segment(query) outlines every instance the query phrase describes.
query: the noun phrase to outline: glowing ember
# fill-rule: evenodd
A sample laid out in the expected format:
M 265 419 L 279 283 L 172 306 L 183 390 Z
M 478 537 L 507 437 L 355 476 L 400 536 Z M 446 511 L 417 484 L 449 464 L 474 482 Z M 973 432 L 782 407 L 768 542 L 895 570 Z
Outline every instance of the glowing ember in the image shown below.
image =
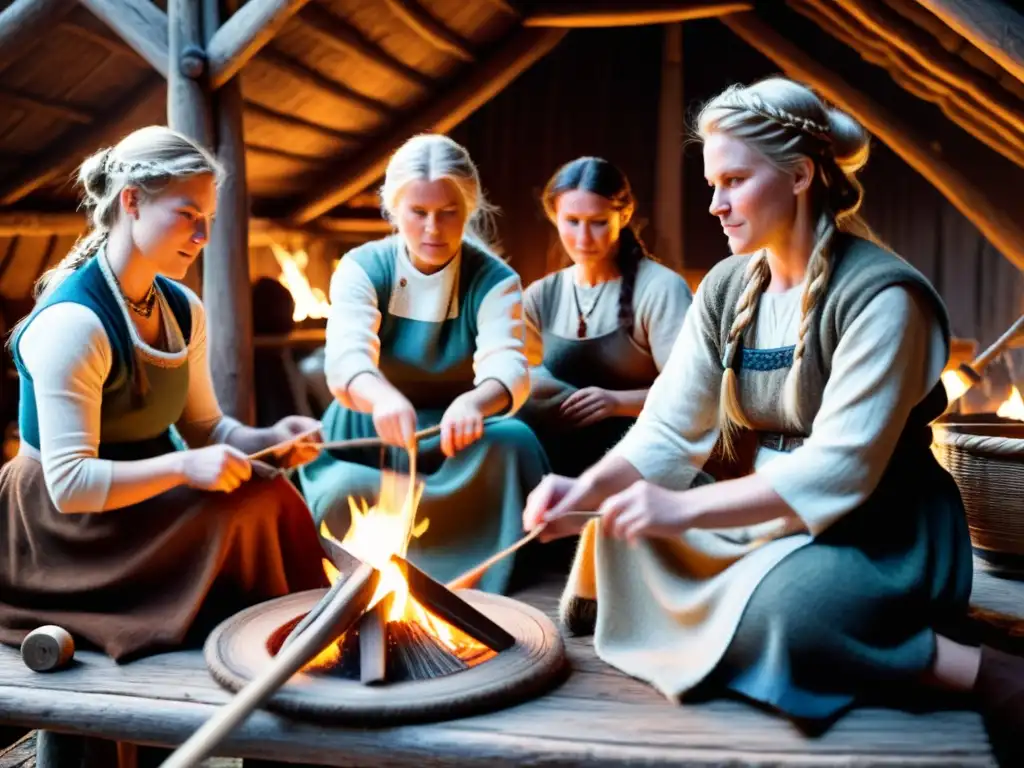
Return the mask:
M 948 402 L 952 403 L 960 398 L 969 388 L 960 375 L 956 370 L 946 370 L 941 375 L 941 380 L 947 395 Z
M 400 567 L 391 560 L 393 554 L 405 558 L 410 540 L 420 536 L 430 527 L 427 518 L 415 523 L 416 512 L 423 490 L 423 484 L 415 484 L 415 458 L 412 459 L 412 474 L 408 478 L 389 471 L 383 471 L 380 497 L 376 505 L 368 505 L 366 501 L 349 498 L 351 525 L 340 543 L 324 522 L 321 526 L 321 536 L 339 543 L 351 554 L 379 570 L 382 576 L 368 610 L 387 597 L 393 595 L 387 618 L 388 623 L 409 622 L 417 624 L 457 657 L 466 660 L 483 660 L 490 656 L 487 647 L 436 616 L 411 595 L 406 579 Z M 307 668 L 322 668 L 335 666 L 341 660 L 343 639 L 339 638 L 310 663 Z M 324 571 L 332 585 L 341 575 L 330 561 L 323 560 Z
M 1024 421 L 1024 401 L 1018 388 L 1013 386 L 1011 394 L 1007 400 L 998 408 L 996 415 L 999 417 Z
M 297 322 L 309 318 L 327 318 L 330 308 L 329 301 L 321 289 L 311 287 L 305 273 L 309 260 L 308 254 L 301 249 L 292 254 L 274 242 L 270 246 L 282 272 L 277 280 L 289 290 L 295 304 L 292 320 Z

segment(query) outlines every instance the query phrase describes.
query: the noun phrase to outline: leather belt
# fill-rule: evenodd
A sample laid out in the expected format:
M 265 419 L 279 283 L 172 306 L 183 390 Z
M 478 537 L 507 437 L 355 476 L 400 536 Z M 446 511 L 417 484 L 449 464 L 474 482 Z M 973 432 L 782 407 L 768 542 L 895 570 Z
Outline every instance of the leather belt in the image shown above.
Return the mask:
M 786 452 L 790 452 L 801 446 L 804 443 L 805 437 L 796 435 L 774 432 L 762 432 L 758 432 L 758 445 L 777 451 Z

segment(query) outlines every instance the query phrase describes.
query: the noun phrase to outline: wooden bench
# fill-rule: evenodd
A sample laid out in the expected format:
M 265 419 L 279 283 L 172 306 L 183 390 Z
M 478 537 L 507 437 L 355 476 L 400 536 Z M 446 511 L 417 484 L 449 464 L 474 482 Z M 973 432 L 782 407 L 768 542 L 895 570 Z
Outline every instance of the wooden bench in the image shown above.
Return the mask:
M 564 765 L 613 766 L 705 766 L 731 764 L 766 766 L 994 766 L 981 718 L 975 712 L 951 710 L 923 713 L 864 708 L 849 713 L 822 737 L 808 738 L 788 722 L 741 702 L 723 701 L 674 707 L 646 685 L 621 674 L 596 658 L 589 639 L 568 639 L 567 648 L 573 671 L 566 682 L 546 695 L 519 706 L 450 722 L 379 729 L 339 728 L 289 720 L 264 711 L 257 712 L 224 743 L 220 754 L 316 765 L 398 767 Z M 80 652 L 73 668 L 50 674 L 36 674 L 24 667 L 15 649 L 0 648 L 0 722 L 145 744 L 174 745 L 185 739 L 230 698 L 208 675 L 200 651 L 174 652 L 118 666 L 102 655 Z M 986 607 L 1024 615 L 1024 585 L 978 574 L 976 593 Z M 557 604 L 558 584 L 550 584 L 521 593 L 520 598 L 552 614 Z

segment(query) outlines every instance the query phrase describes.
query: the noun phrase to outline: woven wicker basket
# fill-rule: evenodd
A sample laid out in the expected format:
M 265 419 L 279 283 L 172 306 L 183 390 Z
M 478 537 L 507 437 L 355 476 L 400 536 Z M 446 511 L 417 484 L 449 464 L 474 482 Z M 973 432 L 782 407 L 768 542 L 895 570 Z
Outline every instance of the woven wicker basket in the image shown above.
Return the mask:
M 1024 575 L 1024 423 L 1001 419 L 993 415 L 956 416 L 954 421 L 938 422 L 933 425 L 934 451 L 941 464 L 951 473 L 958 485 L 965 505 L 972 543 L 976 553 L 991 569 L 1017 575 Z

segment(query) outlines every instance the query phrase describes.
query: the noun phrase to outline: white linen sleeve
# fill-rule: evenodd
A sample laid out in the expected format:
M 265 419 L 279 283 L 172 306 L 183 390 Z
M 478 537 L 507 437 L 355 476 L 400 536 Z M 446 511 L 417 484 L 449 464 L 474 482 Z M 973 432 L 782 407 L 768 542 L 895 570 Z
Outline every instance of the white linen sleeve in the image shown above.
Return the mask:
M 354 258 L 343 257 L 332 277 L 330 287 L 330 311 L 327 323 L 324 370 L 329 389 L 342 405 L 348 408 L 355 408 L 348 394 L 348 387 L 354 378 L 364 372 L 378 373 L 380 354 L 379 331 L 381 320 L 376 290 L 366 272 Z
M 529 370 L 525 350 L 525 334 L 521 283 L 518 275 L 513 274 L 498 283 L 488 291 L 481 302 L 477 311 L 476 347 L 473 358 L 474 372 L 474 386 L 478 386 L 487 379 L 494 379 L 503 385 L 511 397 L 511 405 L 505 414 L 510 415 L 518 411 L 530 394 Z
M 45 483 L 51 499 L 59 511 L 66 513 L 98 512 L 103 510 L 112 483 L 113 471 L 112 461 L 98 458 L 103 387 L 112 365 L 111 346 L 101 322 L 93 311 L 76 303 L 66 302 L 52 305 L 40 311 L 20 337 L 18 350 L 32 380 L 38 418 L 41 461 Z
M 191 332 L 188 348 L 189 379 L 185 407 L 176 424 L 177 429 L 189 447 L 201 447 L 212 444 L 225 443 L 231 431 L 241 424 L 235 419 L 223 414 L 216 396 L 211 377 L 208 353 L 206 315 L 202 302 L 194 292 L 184 286 L 179 286 L 187 295 L 191 312 Z
M 722 370 L 713 341 L 718 328 L 705 328 L 704 312 L 687 311 L 681 329 L 664 368 L 652 386 L 638 420 L 610 453 L 624 459 L 634 466 L 646 480 L 667 488 L 678 490 L 687 489 L 711 453 L 719 434 L 717 419 Z M 702 293 L 700 287 L 694 300 L 700 307 Z
M 671 353 L 687 313 L 693 301 L 693 295 L 686 281 L 673 273 L 648 282 L 642 295 L 638 297 L 636 321 L 645 337 L 656 366 L 659 372 L 663 370 Z
M 874 491 L 886 467 L 912 408 L 922 400 L 939 377 L 949 351 L 924 297 L 899 285 L 886 289 L 873 298 L 845 332 L 834 353 L 831 373 L 808 439 L 797 449 L 769 460 L 757 469 L 816 536 L 845 514 L 858 506 Z

